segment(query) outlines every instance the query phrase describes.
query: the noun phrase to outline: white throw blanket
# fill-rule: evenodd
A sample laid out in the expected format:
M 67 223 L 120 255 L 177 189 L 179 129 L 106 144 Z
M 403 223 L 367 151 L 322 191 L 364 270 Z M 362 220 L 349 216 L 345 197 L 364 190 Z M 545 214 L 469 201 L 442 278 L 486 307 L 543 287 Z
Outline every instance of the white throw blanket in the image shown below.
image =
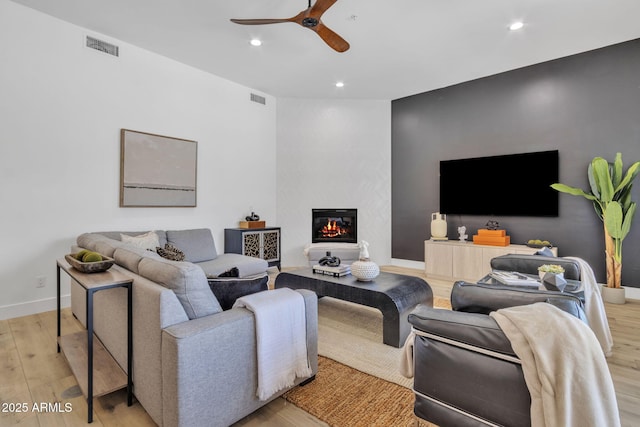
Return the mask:
M 288 288 L 282 288 L 276 290 L 261 292 L 245 296 L 236 300 L 233 307 L 244 307 L 253 312 L 255 317 L 257 352 L 258 386 L 257 395 L 260 400 L 266 400 L 279 391 L 293 385 L 297 377 L 308 377 L 313 374 L 308 360 L 306 340 L 306 323 L 304 298 L 301 294 Z
M 565 258 L 576 261 L 580 267 L 581 288 L 584 292 L 585 298 L 585 310 L 589 325 L 595 334 L 599 342 L 604 353 L 607 357 L 612 354 L 613 342 L 601 293 L 600 285 L 596 281 L 595 276 L 591 267 L 587 262 L 580 258 L 574 257 L 565 257 Z
M 400 374 L 407 378 L 414 378 L 414 347 L 416 335 L 414 331 L 412 330 L 407 337 L 403 346 L 402 352 L 400 356 L 400 363 L 399 370 Z
M 521 360 L 525 380 L 531 396 L 531 418 L 533 427 L 577 426 L 612 427 L 620 426 L 619 414 L 614 387 L 602 350 L 593 332 L 583 322 L 571 315 L 549 304 L 543 303 L 513 307 L 499 310 L 491 314 L 509 339 L 515 352 Z

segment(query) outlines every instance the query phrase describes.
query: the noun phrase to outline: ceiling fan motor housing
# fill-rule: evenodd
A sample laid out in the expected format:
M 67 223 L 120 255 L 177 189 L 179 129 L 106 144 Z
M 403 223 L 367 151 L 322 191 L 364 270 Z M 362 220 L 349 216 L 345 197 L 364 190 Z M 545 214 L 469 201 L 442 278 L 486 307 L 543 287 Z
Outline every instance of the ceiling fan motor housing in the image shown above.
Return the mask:
M 319 22 L 317 19 L 310 17 L 308 17 L 303 19 L 302 24 L 305 27 L 309 28 L 317 26 Z

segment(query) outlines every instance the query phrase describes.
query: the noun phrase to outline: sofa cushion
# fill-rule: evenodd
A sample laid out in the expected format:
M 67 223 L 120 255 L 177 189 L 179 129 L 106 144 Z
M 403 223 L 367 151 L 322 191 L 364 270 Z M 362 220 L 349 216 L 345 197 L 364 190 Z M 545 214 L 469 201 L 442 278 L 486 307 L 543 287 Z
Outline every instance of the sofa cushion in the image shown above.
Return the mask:
M 139 236 L 148 233 L 148 231 L 103 231 L 99 232 L 85 233 L 90 236 L 99 236 L 114 240 L 121 241 L 122 239 L 121 235 L 134 236 Z M 164 246 L 166 243 L 166 232 L 162 230 L 157 230 L 153 231 L 157 234 L 159 241 L 159 246 Z M 86 247 L 82 246 L 78 241 L 79 246 Z
M 155 258 L 161 258 L 154 252 L 131 245 L 124 244 L 115 250 L 113 256 L 117 264 L 137 274 L 140 272 L 138 266 L 141 260 L 146 257 Z
M 207 280 L 202 269 L 196 265 L 188 262 L 181 262 L 171 261 L 160 258 L 145 257 L 138 263 L 138 270 L 140 275 L 163 286 L 173 290 L 185 310 L 189 319 L 193 319 L 221 312 L 222 308 L 209 287 Z
M 155 250 L 160 244 L 158 235 L 153 231 L 140 235 L 136 236 L 130 236 L 126 234 L 121 234 L 121 241 L 128 244 L 147 250 Z
M 177 230 L 167 231 L 167 242 L 182 251 L 185 255 L 185 261 L 194 262 L 199 262 L 212 260 L 216 258 L 217 254 L 213 237 L 209 229 L 192 229 L 188 230 Z
M 99 234 L 93 233 L 82 233 L 76 240 L 78 246 L 92 251 L 97 251 L 96 247 L 99 242 L 106 242 L 110 240 L 109 238 Z
M 116 249 L 124 245 L 125 244 L 117 240 L 109 239 L 99 240 L 95 242 L 95 246 L 94 250 L 99 253 L 108 257 L 112 257 Z
M 239 254 L 228 253 L 218 255 L 216 259 L 195 263 L 202 268 L 208 278 L 214 278 L 234 267 L 238 269 L 238 277 L 243 278 L 260 274 L 265 273 L 268 267 L 268 262 L 262 259 L 247 256 Z

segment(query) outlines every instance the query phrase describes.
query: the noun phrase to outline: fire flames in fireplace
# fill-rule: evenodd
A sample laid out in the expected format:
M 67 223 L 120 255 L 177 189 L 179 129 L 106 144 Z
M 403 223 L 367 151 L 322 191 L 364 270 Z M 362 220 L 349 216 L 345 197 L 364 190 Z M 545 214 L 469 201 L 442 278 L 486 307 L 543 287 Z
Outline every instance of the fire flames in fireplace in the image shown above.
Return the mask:
M 345 227 L 338 223 L 338 221 L 333 219 L 329 218 L 326 225 L 325 225 L 319 230 L 320 238 L 338 238 L 342 237 L 346 235 L 350 235 L 351 231 L 350 232 L 350 227 Z

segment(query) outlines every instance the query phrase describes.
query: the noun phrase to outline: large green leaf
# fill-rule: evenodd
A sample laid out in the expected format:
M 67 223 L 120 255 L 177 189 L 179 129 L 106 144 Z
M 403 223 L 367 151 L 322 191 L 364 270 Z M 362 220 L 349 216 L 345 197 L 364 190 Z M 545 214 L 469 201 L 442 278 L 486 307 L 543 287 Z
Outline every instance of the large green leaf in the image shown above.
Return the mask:
M 593 170 L 593 162 L 589 163 L 587 172 L 589 184 L 591 189 L 591 194 L 592 194 L 598 199 L 600 199 L 600 193 L 597 182 L 596 181 Z
M 622 155 L 618 152 L 616 155 L 613 166 L 612 175 L 612 181 L 614 188 L 617 188 L 621 181 L 623 172 L 623 168 Z
M 626 237 L 630 230 L 631 225 L 636 209 L 636 203 L 631 203 L 631 204 L 624 216 L 623 223 L 621 229 L 621 235 L 620 240 L 624 240 L 625 236 Z
M 600 200 L 606 204 L 613 199 L 614 191 L 613 185 L 611 181 L 609 166 L 608 162 L 604 159 L 600 157 L 597 157 L 592 160 L 593 175 L 598 189 L 600 193 Z
M 625 187 L 623 191 L 619 193 L 618 197 L 616 198 L 618 202 L 622 205 L 623 211 L 624 212 L 626 213 L 630 206 L 632 202 L 631 198 L 632 194 L 631 193 L 633 186 L 631 183 Z
M 591 203 L 593 203 L 593 206 L 596 213 L 601 220 L 603 220 L 603 209 L 599 201 L 595 200 Z
M 607 229 L 612 238 L 617 239 L 622 239 L 622 230 L 623 216 L 622 209 L 621 205 L 617 202 L 613 201 L 608 204 L 605 210 L 604 215 L 604 222 Z
M 582 196 L 590 200 L 597 200 L 597 198 L 581 189 L 576 187 L 572 187 L 564 184 L 559 183 L 555 183 L 550 186 L 557 191 L 577 196 Z
M 622 189 L 627 185 L 633 181 L 640 171 L 640 162 L 636 162 L 631 166 L 628 169 L 624 178 L 616 188 L 615 191 L 616 193 Z

